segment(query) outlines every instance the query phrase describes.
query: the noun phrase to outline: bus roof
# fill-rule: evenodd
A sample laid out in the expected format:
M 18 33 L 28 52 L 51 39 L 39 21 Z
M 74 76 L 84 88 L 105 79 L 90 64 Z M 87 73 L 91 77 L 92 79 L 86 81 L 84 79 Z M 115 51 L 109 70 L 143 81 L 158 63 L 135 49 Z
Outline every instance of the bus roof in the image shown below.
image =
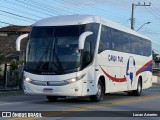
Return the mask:
M 127 33 L 128 33 L 144 38 L 149 40 L 151 39 L 147 37 L 143 35 L 142 35 L 135 31 L 122 25 L 117 23 L 110 20 L 105 19 L 99 16 L 89 15 L 61 15 L 63 16 L 58 16 L 46 18 L 38 21 L 32 26 L 57 26 L 74 25 L 78 25 L 90 23 L 102 23 L 104 25 L 108 26 L 112 28 L 119 29 L 117 30 L 123 31 Z
M 100 19 L 102 19 L 98 16 L 86 15 L 61 15 L 63 16 L 48 17 L 50 18 L 43 19 L 35 23 L 33 26 L 57 26 L 72 25 L 77 25 L 91 23 L 100 23 Z

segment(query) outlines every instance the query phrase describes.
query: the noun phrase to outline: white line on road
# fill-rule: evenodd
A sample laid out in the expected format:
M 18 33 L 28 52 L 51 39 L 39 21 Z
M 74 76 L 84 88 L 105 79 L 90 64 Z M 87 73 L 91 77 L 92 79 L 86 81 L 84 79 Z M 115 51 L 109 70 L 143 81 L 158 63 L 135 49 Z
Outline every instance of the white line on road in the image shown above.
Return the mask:
M 16 104 L 23 103 L 36 102 L 47 101 L 47 99 L 44 99 L 40 100 L 34 100 L 26 101 L 14 102 L 7 102 L 3 101 L 5 102 L 0 101 L 0 107 L 1 105 L 12 104 Z

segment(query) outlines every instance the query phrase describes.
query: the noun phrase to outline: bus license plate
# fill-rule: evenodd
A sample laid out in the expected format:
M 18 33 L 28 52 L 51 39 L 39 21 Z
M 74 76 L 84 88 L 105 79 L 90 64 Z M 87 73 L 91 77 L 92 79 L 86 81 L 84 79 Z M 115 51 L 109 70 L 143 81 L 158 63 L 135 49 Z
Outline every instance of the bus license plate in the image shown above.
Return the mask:
M 52 88 L 44 88 L 43 91 L 44 92 L 50 93 L 54 91 L 53 90 Z

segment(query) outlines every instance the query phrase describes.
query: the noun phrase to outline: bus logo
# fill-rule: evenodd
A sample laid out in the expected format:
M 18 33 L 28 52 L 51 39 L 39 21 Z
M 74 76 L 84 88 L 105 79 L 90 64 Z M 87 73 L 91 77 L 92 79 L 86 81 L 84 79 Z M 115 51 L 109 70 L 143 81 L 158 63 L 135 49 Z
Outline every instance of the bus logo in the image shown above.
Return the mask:
M 136 64 L 134 59 L 133 56 L 130 56 L 127 63 L 126 74 L 126 76 L 129 76 L 129 78 L 131 81 L 131 86 L 132 86 L 134 74 Z

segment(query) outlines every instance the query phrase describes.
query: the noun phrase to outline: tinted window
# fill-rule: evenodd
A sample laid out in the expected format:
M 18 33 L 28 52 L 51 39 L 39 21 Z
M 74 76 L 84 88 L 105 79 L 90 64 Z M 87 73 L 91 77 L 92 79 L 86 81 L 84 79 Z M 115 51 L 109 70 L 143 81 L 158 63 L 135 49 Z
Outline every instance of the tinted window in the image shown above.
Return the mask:
M 152 52 L 151 46 L 151 42 L 146 40 L 145 47 L 144 46 L 145 56 L 150 56 Z
M 111 33 L 112 45 L 112 49 L 117 51 L 121 51 L 122 42 L 121 39 L 121 31 L 115 29 L 111 29 Z
M 102 26 L 101 35 L 99 46 L 99 53 L 105 50 L 113 50 L 123 52 L 135 54 L 140 55 L 146 56 L 150 56 L 151 54 L 151 43 L 150 41 L 131 34 L 120 31 L 106 26 Z
M 139 38 L 139 55 L 148 56 L 152 55 L 151 54 L 151 42 L 145 39 L 141 38 Z
M 105 50 L 113 48 L 111 46 L 112 43 L 111 38 L 110 28 L 105 26 L 102 26 L 101 37 L 100 38 L 99 49 L 99 53 Z
M 138 37 L 131 35 L 130 36 L 130 53 L 137 54 L 139 54 L 139 42 Z
M 122 34 L 122 38 L 121 42 L 122 40 L 121 44 L 122 46 L 121 47 L 121 51 L 124 52 L 125 52 L 129 53 L 130 51 L 130 38 L 129 40 L 130 35 L 126 33 L 123 32 Z
M 82 59 L 82 67 L 81 67 L 82 69 L 89 65 L 93 60 L 94 56 L 95 49 L 97 41 L 97 37 L 99 28 L 99 24 L 95 23 L 90 23 L 92 24 L 87 24 L 85 30 L 85 31 L 89 31 L 93 32 L 93 34 L 87 37 L 85 41 L 83 52 Z

